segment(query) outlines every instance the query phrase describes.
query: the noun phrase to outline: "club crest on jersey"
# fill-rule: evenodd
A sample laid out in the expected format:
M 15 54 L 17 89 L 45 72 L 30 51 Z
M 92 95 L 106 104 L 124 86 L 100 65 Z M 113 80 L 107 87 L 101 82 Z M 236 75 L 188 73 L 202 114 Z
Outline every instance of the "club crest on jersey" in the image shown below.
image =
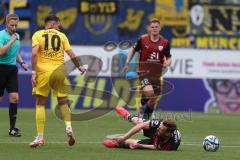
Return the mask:
M 158 46 L 159 51 L 162 51 L 163 50 L 163 46 Z

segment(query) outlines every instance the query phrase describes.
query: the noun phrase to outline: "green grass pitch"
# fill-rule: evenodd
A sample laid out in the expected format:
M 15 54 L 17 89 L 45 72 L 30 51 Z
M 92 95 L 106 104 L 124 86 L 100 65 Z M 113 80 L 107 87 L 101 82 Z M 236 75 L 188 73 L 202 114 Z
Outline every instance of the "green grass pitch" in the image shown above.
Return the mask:
M 0 159 L 5 160 L 72 160 L 162 160 L 234 160 L 238 160 L 240 156 L 240 124 L 240 114 L 215 114 L 191 113 L 191 118 L 186 118 L 190 113 L 180 113 L 168 114 L 171 115 L 181 117 L 185 117 L 177 120 L 178 127 L 182 135 L 182 143 L 178 151 L 168 152 L 159 151 L 141 150 L 119 149 L 110 149 L 106 148 L 102 145 L 102 141 L 105 139 L 106 135 L 123 133 L 131 128 L 131 124 L 123 120 L 115 113 L 111 112 L 99 118 L 84 122 L 73 122 L 74 131 L 77 141 L 75 146 L 69 147 L 66 143 L 65 127 L 62 121 L 56 118 L 53 112 L 48 109 L 46 119 L 45 137 L 46 143 L 43 147 L 33 149 L 28 146 L 28 143 L 33 140 L 36 134 L 35 123 L 35 110 L 19 109 L 17 125 L 22 131 L 23 136 L 18 138 L 8 137 L 8 130 L 9 123 L 8 118 L 8 109 L 0 109 Z M 220 149 L 216 152 L 205 152 L 202 147 L 202 141 L 204 137 L 211 134 L 216 135 L 220 141 Z M 136 138 L 142 138 L 138 134 Z

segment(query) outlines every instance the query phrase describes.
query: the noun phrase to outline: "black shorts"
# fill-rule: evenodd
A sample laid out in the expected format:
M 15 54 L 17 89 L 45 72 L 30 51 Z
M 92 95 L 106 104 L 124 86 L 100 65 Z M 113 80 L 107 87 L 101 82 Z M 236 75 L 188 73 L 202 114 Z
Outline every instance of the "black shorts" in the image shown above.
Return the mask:
M 155 79 L 153 80 L 147 77 L 142 76 L 144 77 L 139 77 L 139 80 L 141 84 L 141 88 L 143 88 L 148 85 L 152 85 L 152 86 L 154 90 L 154 92 L 156 96 L 161 95 L 161 82 L 162 84 L 160 77 L 158 81 L 158 79 Z
M 139 141 L 136 143 L 148 145 L 152 145 L 153 143 L 151 139 L 143 139 Z
M 5 88 L 6 89 L 8 93 L 17 92 L 18 92 L 18 70 L 17 66 L 11 65 L 6 65 L 0 64 L 0 96 L 3 96 L 4 92 Z

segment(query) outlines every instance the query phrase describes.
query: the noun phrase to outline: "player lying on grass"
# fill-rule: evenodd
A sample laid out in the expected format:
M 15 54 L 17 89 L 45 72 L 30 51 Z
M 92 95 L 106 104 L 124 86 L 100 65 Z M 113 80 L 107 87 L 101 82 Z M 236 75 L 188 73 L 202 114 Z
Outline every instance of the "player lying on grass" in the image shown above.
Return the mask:
M 144 119 L 134 116 L 133 116 L 126 110 L 122 107 L 117 107 L 116 110 L 119 115 L 125 119 L 129 120 L 129 121 L 135 126 L 131 129 L 125 134 L 123 136 L 115 137 L 111 139 L 104 140 L 103 145 L 109 148 L 120 148 L 141 149 L 161 150 L 165 150 L 169 151 L 173 150 L 177 150 L 180 144 L 181 140 L 181 135 L 177 128 L 176 122 L 171 118 L 167 118 L 164 120 L 157 119 L 145 121 Z M 143 135 L 149 138 L 140 140 L 132 139 L 128 139 L 137 133 L 142 130 L 143 130 Z

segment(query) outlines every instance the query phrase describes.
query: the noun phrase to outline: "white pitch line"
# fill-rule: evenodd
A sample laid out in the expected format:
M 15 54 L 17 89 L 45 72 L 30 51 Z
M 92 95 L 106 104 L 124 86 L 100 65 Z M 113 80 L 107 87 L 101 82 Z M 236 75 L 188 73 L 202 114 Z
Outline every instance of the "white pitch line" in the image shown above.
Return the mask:
M 6 142 L 0 141 L 0 144 L 29 144 L 30 142 L 31 141 L 27 141 L 15 142 Z M 46 141 L 46 144 L 67 144 L 67 142 L 61 141 Z M 76 143 L 85 144 L 100 144 L 103 142 L 88 142 L 80 141 Z
M 31 142 L 29 141 L 30 142 L 24 141 L 20 142 L 0 142 L 0 144 L 28 144 Z M 51 144 L 64 144 L 68 142 L 61 142 L 53 141 L 49 142 L 49 141 L 46 143 Z
M 6 142 L 0 141 L 0 144 L 28 144 L 31 143 L 26 141 L 18 142 Z M 220 143 L 220 147 L 223 148 L 240 148 L 240 145 L 236 144 L 238 145 L 221 145 Z M 201 145 L 196 143 L 185 143 L 183 142 L 179 145 L 188 146 L 194 146 L 201 147 Z M 46 144 L 67 144 L 67 142 L 59 141 L 47 141 Z M 83 144 L 102 144 L 102 142 L 97 142 L 99 141 L 93 142 L 80 141 L 76 143 Z
M 220 143 L 220 147 L 223 148 L 240 148 L 240 145 L 221 145 Z M 193 146 L 203 146 L 199 144 L 194 143 L 196 144 L 190 143 L 182 143 L 179 145 Z

